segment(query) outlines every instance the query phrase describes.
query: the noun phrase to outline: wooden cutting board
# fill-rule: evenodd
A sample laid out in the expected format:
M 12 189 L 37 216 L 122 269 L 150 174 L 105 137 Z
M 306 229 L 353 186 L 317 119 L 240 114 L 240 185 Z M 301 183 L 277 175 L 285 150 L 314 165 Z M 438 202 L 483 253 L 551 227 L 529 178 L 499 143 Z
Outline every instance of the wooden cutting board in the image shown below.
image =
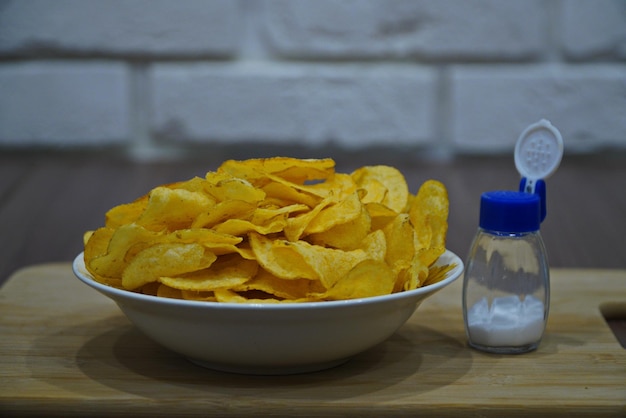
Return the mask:
M 47 264 L 18 270 L 0 290 L 0 416 L 30 415 L 59 416 L 157 416 L 161 415 L 244 416 L 255 415 L 278 416 L 417 416 L 479 416 L 483 417 L 555 415 L 572 416 L 626 416 L 626 350 L 619 343 L 602 316 L 602 311 L 626 318 L 626 271 L 580 270 L 553 270 L 551 311 L 546 334 L 538 351 L 521 355 L 490 355 L 467 348 L 461 309 L 461 279 L 424 302 L 413 317 L 389 340 L 339 367 L 321 372 L 289 376 L 250 376 L 222 373 L 202 368 L 152 342 L 131 325 L 113 302 L 76 280 L 69 264 Z

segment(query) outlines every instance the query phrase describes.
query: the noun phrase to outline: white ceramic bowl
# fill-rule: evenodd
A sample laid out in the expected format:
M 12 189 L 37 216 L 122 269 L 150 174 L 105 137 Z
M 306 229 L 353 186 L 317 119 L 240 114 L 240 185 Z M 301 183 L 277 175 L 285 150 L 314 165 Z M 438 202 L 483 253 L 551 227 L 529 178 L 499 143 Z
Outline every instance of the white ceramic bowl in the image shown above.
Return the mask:
M 333 367 L 386 340 L 407 321 L 424 299 L 456 280 L 463 272 L 463 261 L 452 252 L 446 251 L 438 260 L 438 264 L 457 264 L 442 281 L 417 289 L 389 295 L 341 301 L 276 304 L 246 304 L 192 301 L 162 298 L 118 289 L 96 282 L 86 270 L 82 252 L 74 259 L 73 271 L 81 281 L 114 300 L 132 323 L 154 341 L 188 358 L 195 363 L 212 369 L 249 374 L 287 374 L 308 372 Z

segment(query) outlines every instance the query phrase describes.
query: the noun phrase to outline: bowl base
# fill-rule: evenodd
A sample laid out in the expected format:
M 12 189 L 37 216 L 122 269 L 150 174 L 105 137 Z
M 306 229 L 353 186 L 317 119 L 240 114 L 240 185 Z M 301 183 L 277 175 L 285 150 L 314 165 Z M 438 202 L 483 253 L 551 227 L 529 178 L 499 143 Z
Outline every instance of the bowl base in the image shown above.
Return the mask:
M 237 365 L 217 363 L 203 360 L 194 359 L 188 357 L 188 360 L 197 365 L 206 368 L 218 371 L 238 374 L 257 375 L 288 375 L 309 373 L 328 369 L 339 366 L 347 362 L 352 357 L 325 362 L 300 365 L 279 365 L 275 366 L 269 365 Z

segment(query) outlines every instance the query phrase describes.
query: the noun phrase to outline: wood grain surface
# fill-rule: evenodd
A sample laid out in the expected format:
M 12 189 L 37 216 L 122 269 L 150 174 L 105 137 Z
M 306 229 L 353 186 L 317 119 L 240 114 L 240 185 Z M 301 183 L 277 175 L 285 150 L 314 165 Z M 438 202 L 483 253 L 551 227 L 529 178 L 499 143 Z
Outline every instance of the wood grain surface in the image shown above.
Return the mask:
M 336 368 L 320 372 L 288 376 L 249 376 L 223 373 L 201 368 L 152 342 L 129 323 L 114 303 L 74 278 L 69 263 L 42 264 L 17 271 L 0 290 L 0 416 L 219 416 L 451 416 L 484 417 L 521 416 L 626 416 L 626 351 L 618 342 L 601 313 L 626 315 L 626 270 L 552 269 L 552 302 L 547 331 L 537 352 L 511 356 L 487 354 L 468 348 L 461 318 L 461 279 L 424 302 L 411 319 L 389 340 Z

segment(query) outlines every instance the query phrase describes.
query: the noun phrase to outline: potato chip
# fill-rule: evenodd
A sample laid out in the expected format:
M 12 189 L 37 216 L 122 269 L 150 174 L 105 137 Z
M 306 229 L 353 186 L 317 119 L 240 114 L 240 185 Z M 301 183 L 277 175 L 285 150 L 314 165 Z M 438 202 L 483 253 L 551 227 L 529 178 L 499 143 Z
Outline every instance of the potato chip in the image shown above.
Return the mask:
M 211 228 L 218 224 L 230 219 L 248 219 L 252 217 L 257 207 L 254 203 L 248 202 L 241 200 L 227 200 L 219 203 L 207 210 L 198 214 L 190 225 L 191 228 Z
M 329 197 L 323 200 L 309 211 L 288 219 L 285 227 L 283 231 L 287 239 L 294 242 L 300 239 L 304 234 L 304 232 L 308 226 L 319 213 L 325 208 L 334 202 L 334 198 Z
M 309 207 L 315 207 L 322 199 L 322 197 L 308 193 L 297 189 L 295 185 L 285 181 L 272 181 L 263 186 L 262 189 L 268 198 L 274 199 L 276 201 L 288 202 L 288 204 L 303 204 Z
M 108 227 L 103 227 L 93 231 L 85 232 L 83 239 L 84 245 L 84 260 L 91 260 L 97 257 L 100 257 L 106 254 L 108 250 L 109 243 L 115 231 L 115 229 Z
M 253 297 L 259 294 L 247 295 L 243 295 L 228 289 L 219 289 L 214 292 L 217 301 L 227 303 L 256 303 L 254 304 L 263 303 L 279 303 L 280 300 L 273 298 L 265 298 Z
M 154 296 L 208 302 L 253 303 L 285 303 L 362 298 L 414 289 L 444 279 L 450 266 L 433 266 L 444 250 L 447 230 L 448 198 L 444 185 L 434 180 L 424 182 L 416 195 L 409 193 L 406 181 L 398 169 L 383 165 L 361 167 L 350 174 L 336 173 L 333 159 L 299 159 L 286 157 L 239 161 L 229 160 L 204 176 L 159 186 L 132 202 L 119 205 L 106 212 L 104 227 L 83 234 L 85 266 L 97 281 L 115 287 Z
M 263 160 L 263 167 L 264 171 L 271 173 L 286 180 L 299 184 L 303 184 L 308 181 L 321 180 L 327 179 L 334 174 L 335 162 L 331 159 L 298 159 L 280 157 L 276 158 L 271 158 Z
M 206 292 L 224 288 L 228 289 L 244 284 L 256 275 L 258 269 L 258 265 L 255 261 L 242 259 L 240 256 L 227 258 L 221 257 L 208 268 L 191 272 L 174 277 L 158 277 L 158 282 L 175 289 L 199 292 Z
M 252 218 L 252 222 L 258 225 L 263 225 L 277 217 L 286 218 L 294 214 L 308 211 L 310 209 L 307 205 L 301 204 L 289 204 L 291 205 L 279 206 L 270 205 L 266 206 L 259 206 L 255 211 Z
M 266 196 L 263 191 L 255 187 L 246 180 L 230 176 L 226 174 L 208 173 L 206 177 L 207 179 L 205 190 L 219 202 L 236 201 L 240 201 L 255 204 L 263 200 Z
M 183 228 L 189 228 L 198 215 L 207 211 L 216 204 L 213 200 L 204 194 L 197 192 L 193 192 L 183 189 L 172 189 L 165 187 L 157 187 L 150 192 L 148 202 L 144 211 L 137 220 L 136 223 L 150 230 L 159 231 L 166 229 L 170 231 Z
M 318 276 L 314 269 L 306 263 L 302 256 L 295 249 L 292 242 L 285 240 L 275 240 L 268 238 L 256 233 L 250 233 L 250 241 L 253 252 L 260 266 L 278 277 L 285 279 L 308 279 L 317 280 Z
M 91 231 L 84 234 L 84 252 L 83 256 L 86 266 L 91 263 L 94 259 L 101 257 L 107 254 L 109 243 L 115 230 L 108 227 L 102 227 L 95 231 Z M 99 272 L 95 269 L 91 267 L 90 271 L 96 281 L 115 287 L 121 287 L 121 278 L 117 277 L 108 277 Z
M 356 265 L 331 287 L 321 298 L 331 300 L 340 300 L 362 298 L 384 295 L 392 292 L 394 286 L 396 275 L 384 262 L 379 262 L 372 260 L 364 260 Z
M 313 233 L 307 236 L 307 240 L 314 244 L 344 250 L 351 250 L 361 247 L 365 238 L 369 233 L 371 229 L 371 219 L 369 214 L 364 205 L 361 204 L 359 212 L 356 218 L 343 223 L 329 222 L 330 228 L 323 230 L 323 232 Z M 339 216 L 335 221 L 340 220 Z
M 242 161 L 228 160 L 221 165 L 218 171 L 229 173 L 236 177 L 247 179 L 253 182 L 261 178 L 267 178 L 267 175 L 274 175 L 288 181 L 298 184 L 304 184 L 305 181 L 326 179 L 334 173 L 335 162 L 331 159 L 310 159 L 306 160 L 286 157 L 273 157 L 275 158 L 253 159 Z
M 320 280 L 323 286 L 328 289 L 332 286 L 358 263 L 368 258 L 367 252 L 362 249 L 346 251 L 309 244 L 305 241 L 292 242 L 285 240 L 276 239 L 262 246 L 255 245 L 260 241 L 267 241 L 267 239 L 253 234 L 255 238 L 251 240 L 253 250 L 257 256 L 261 265 L 267 270 L 280 277 L 293 279 L 302 278 Z M 287 272 L 296 270 L 296 264 L 305 275 L 294 275 Z M 267 256 L 262 251 L 267 251 L 269 255 L 264 265 L 260 259 Z
M 368 191 L 369 197 L 366 195 L 363 200 L 364 203 L 374 202 L 383 204 L 398 213 L 404 211 L 407 205 L 409 196 L 408 186 L 401 172 L 394 167 L 378 165 L 379 166 L 368 166 L 357 169 L 352 174 L 352 176 L 358 186 Z
M 108 211 L 105 216 L 105 226 L 112 228 L 116 228 L 125 224 L 135 222 L 144 211 L 148 203 L 148 196 L 143 196 L 133 202 L 116 206 Z
M 367 258 L 376 261 L 384 261 L 387 253 L 387 242 L 383 231 L 379 230 L 370 233 L 369 235 L 365 237 L 360 248 L 361 248 L 367 253 Z
M 168 287 L 168 286 L 161 284 L 159 284 L 157 288 L 156 295 L 156 296 L 160 297 L 176 299 L 184 299 L 183 294 L 181 290 Z
M 445 251 L 447 228 L 447 221 L 449 209 L 449 202 L 446 187 L 441 183 L 434 180 L 428 180 L 422 184 L 416 196 L 413 200 L 409 209 L 409 216 L 414 227 L 417 233 L 418 241 L 418 248 L 415 249 L 419 254 L 420 260 L 428 266 L 435 262 L 440 255 Z
M 397 274 L 402 270 L 410 268 L 415 252 L 415 231 L 410 221 L 408 214 L 400 214 L 382 230 L 385 235 L 387 246 L 387 251 L 385 256 L 385 260 L 388 266 Z
M 137 289 L 137 292 L 139 292 L 143 294 L 155 296 L 158 296 L 159 290 L 159 286 L 160 288 L 161 284 L 157 282 L 151 282 L 144 285 L 139 289 Z
M 448 272 L 449 272 L 456 266 L 453 264 L 447 264 L 449 265 L 434 266 L 430 266 L 427 276 L 422 284 L 422 286 L 430 285 L 436 283 L 445 279 Z
M 86 265 L 94 274 L 101 276 L 113 278 L 121 278 L 122 274 L 128 263 L 127 254 L 131 249 L 139 244 L 153 241 L 157 239 L 161 233 L 154 232 L 132 222 L 131 224 L 123 225 L 113 231 L 108 242 L 106 254 L 90 258 Z M 90 241 L 97 239 L 98 229 Z M 105 244 L 101 243 L 97 245 L 103 246 Z
M 364 205 L 369 215 L 371 223 L 371 230 L 376 230 L 381 229 L 391 222 L 397 217 L 398 213 L 389 208 L 381 203 L 371 202 Z
M 190 243 L 198 243 L 203 245 L 208 248 L 219 248 L 221 244 L 234 245 L 241 243 L 244 238 L 228 234 L 223 233 L 213 229 L 199 228 L 193 228 L 189 229 L 182 229 L 166 234 L 161 234 L 154 242 Z
M 207 185 L 205 179 L 196 176 L 188 180 L 182 181 L 177 182 L 164 185 L 161 187 L 166 187 L 172 189 L 183 189 L 192 192 L 198 192 L 203 193 L 205 190 Z
M 417 254 L 413 258 L 411 265 L 407 268 L 400 271 L 397 278 L 394 288 L 394 292 L 413 290 L 423 285 L 428 276 L 429 272 L 428 266 L 421 261 Z
M 227 173 L 247 180 L 267 193 L 268 198 L 280 199 L 294 203 L 303 203 L 311 207 L 315 206 L 319 200 L 333 193 L 341 192 L 342 188 L 331 186 L 338 186 L 338 180 L 345 182 L 348 178 L 340 176 L 330 182 L 323 181 L 335 176 L 334 167 L 334 161 L 329 159 L 321 160 L 301 160 L 290 158 L 279 157 L 266 159 L 257 159 L 242 161 L 227 161 L 219 167 L 218 173 Z
M 350 175 L 342 173 L 335 173 L 324 182 L 315 182 L 301 186 L 297 186 L 299 190 L 301 190 L 315 196 L 322 197 L 320 198 L 335 197 L 333 198 L 338 201 L 359 190 L 353 179 Z
M 146 248 L 138 253 L 128 264 L 122 274 L 122 285 L 127 289 L 135 289 L 147 283 L 156 281 L 161 277 L 186 273 L 207 268 L 218 258 L 215 254 L 205 249 L 202 245 L 194 243 L 190 244 L 168 243 L 161 243 Z
M 183 299 L 188 300 L 196 301 L 211 302 L 217 302 L 217 298 L 215 297 L 215 293 L 212 291 L 204 292 L 180 290 Z
M 245 292 L 253 290 L 260 291 L 279 299 L 288 300 L 307 300 L 309 293 L 320 292 L 325 290 L 319 281 L 314 280 L 302 279 L 284 280 L 262 269 L 261 269 L 257 275 L 252 279 L 240 285 L 234 286 L 233 290 L 237 292 Z
M 356 191 L 332 204 L 325 207 L 316 214 L 306 226 L 304 230 L 305 235 L 322 232 L 326 231 L 337 225 L 344 224 L 354 220 L 361 216 L 363 212 L 363 206 Z

